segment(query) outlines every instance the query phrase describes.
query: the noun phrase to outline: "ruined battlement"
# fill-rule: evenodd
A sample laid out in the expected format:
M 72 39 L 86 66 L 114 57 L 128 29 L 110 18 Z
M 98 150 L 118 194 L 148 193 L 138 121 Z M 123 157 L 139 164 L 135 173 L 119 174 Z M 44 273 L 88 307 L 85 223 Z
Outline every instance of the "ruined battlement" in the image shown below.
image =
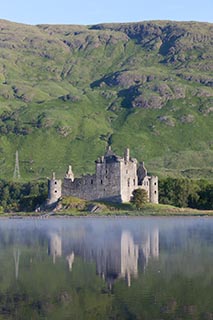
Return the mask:
M 129 202 L 131 199 L 133 191 L 138 188 L 143 188 L 147 191 L 149 202 L 158 203 L 158 177 L 148 176 L 143 162 L 139 163 L 136 159 L 130 157 L 130 150 L 126 149 L 123 157 L 116 155 L 109 147 L 104 156 L 98 158 L 95 162 L 96 167 L 94 175 L 85 175 L 79 178 L 74 178 L 71 165 L 69 166 L 64 178 L 63 181 L 55 179 L 55 175 L 48 181 L 48 203 L 54 203 L 62 196 L 72 196 L 88 200 L 99 200 L 118 203 L 125 202 Z

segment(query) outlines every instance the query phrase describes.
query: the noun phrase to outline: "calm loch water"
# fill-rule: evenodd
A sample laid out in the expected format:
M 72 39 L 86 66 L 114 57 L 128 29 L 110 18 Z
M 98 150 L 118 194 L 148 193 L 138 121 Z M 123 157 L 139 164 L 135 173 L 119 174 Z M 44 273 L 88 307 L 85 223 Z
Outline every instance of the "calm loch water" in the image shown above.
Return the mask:
M 103 319 L 136 319 L 147 320 L 190 319 L 213 320 L 213 219 L 205 217 L 201 218 L 78 218 L 35 220 L 31 219 L 21 220 L 0 220 L 0 319 L 84 319 L 88 320 Z

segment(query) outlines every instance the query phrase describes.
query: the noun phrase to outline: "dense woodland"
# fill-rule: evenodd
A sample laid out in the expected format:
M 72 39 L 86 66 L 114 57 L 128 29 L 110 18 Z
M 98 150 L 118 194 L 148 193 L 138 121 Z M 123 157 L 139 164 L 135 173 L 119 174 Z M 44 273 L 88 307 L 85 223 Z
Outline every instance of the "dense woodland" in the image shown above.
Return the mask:
M 205 180 L 193 180 L 178 178 L 166 178 L 159 181 L 159 199 L 160 203 L 173 205 L 179 207 L 187 207 L 205 210 L 213 210 L 213 183 Z M 27 212 L 36 210 L 36 208 L 43 204 L 47 198 L 47 185 L 46 181 L 40 181 L 24 183 L 14 182 L 8 182 L 4 180 L 0 180 L 0 212 L 14 212 L 23 211 Z
M 177 178 L 175 179 L 170 177 L 165 179 L 160 180 L 159 185 L 159 197 L 160 203 L 165 204 L 170 204 L 179 207 L 187 207 L 199 209 L 209 210 L 213 210 L 213 183 L 206 180 L 196 180 Z

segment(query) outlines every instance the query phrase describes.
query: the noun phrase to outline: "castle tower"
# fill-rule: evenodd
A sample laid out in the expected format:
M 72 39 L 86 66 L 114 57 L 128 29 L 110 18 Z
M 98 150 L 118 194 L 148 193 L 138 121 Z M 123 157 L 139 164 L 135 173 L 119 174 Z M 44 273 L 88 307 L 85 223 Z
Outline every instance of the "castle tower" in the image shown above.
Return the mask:
M 133 158 L 130 157 L 130 152 L 129 148 L 127 148 L 124 153 L 124 158 L 121 160 L 120 165 L 120 186 L 121 198 L 121 202 L 128 202 L 130 201 L 132 196 L 132 192 L 136 189 L 138 185 L 137 166 L 137 160 Z
M 151 176 L 150 179 L 150 186 L 149 184 L 150 190 L 150 201 L 151 203 L 155 203 L 157 204 L 159 203 L 158 196 L 158 177 L 156 176 Z
M 56 203 L 61 196 L 61 185 L 62 183 L 60 179 L 56 179 L 55 174 L 53 171 L 52 178 L 48 180 L 48 204 L 51 204 Z

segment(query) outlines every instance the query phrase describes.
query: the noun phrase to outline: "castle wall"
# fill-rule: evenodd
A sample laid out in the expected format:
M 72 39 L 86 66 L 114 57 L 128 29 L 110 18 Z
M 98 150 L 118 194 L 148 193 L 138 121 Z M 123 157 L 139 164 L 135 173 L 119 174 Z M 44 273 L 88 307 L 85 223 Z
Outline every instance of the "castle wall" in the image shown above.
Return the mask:
M 74 181 L 65 178 L 63 182 L 62 189 L 62 195 L 67 196 L 71 195 L 77 197 L 87 200 L 103 200 L 115 202 L 121 202 L 120 191 L 120 162 L 115 162 L 109 163 L 103 162 L 96 164 L 96 174 L 92 175 L 87 175 L 80 178 L 76 178 Z
M 159 202 L 158 197 L 159 199 L 158 188 L 158 177 L 154 176 L 146 176 L 143 180 L 142 185 L 138 186 L 138 188 L 142 188 L 142 189 L 146 190 L 148 196 L 148 200 L 150 203 L 154 203 L 158 204 Z
M 119 161 L 104 161 L 102 162 L 97 162 L 96 165 L 96 199 L 102 199 L 114 202 L 121 202 L 120 189 L 121 188 L 120 183 L 121 185 L 120 178 L 120 172 L 121 162 Z
M 60 180 L 56 180 L 54 172 L 52 179 L 48 181 L 48 204 L 54 204 L 61 196 L 72 196 L 88 200 L 100 200 L 119 203 L 120 202 L 129 202 L 132 196 L 132 192 L 136 189 L 141 188 L 145 189 L 147 192 L 149 202 L 154 203 L 158 203 L 158 177 L 153 176 L 149 177 L 142 161 L 138 166 L 136 159 L 130 158 L 129 149 L 126 149 L 123 159 L 112 152 L 111 148 L 109 148 L 106 154 L 96 161 L 96 173 L 92 175 L 86 175 L 79 178 L 74 178 L 71 166 L 70 165 L 62 184 Z
M 149 201 L 150 201 L 150 178 L 151 177 L 147 176 L 143 179 L 142 185 L 138 187 L 143 189 L 146 190 Z
M 70 196 L 81 198 L 87 200 L 91 200 L 92 195 L 96 192 L 94 192 L 94 187 L 96 184 L 96 179 L 95 175 L 87 175 L 80 178 L 75 178 L 73 182 L 71 179 L 64 178 L 62 186 L 62 195 L 65 196 Z
M 138 184 L 137 167 L 137 161 L 133 159 L 134 160 L 126 161 L 122 161 L 121 164 L 121 170 L 120 174 L 121 184 L 121 196 L 122 202 L 128 202 L 131 200 L 132 194 L 133 191 L 138 188 Z

